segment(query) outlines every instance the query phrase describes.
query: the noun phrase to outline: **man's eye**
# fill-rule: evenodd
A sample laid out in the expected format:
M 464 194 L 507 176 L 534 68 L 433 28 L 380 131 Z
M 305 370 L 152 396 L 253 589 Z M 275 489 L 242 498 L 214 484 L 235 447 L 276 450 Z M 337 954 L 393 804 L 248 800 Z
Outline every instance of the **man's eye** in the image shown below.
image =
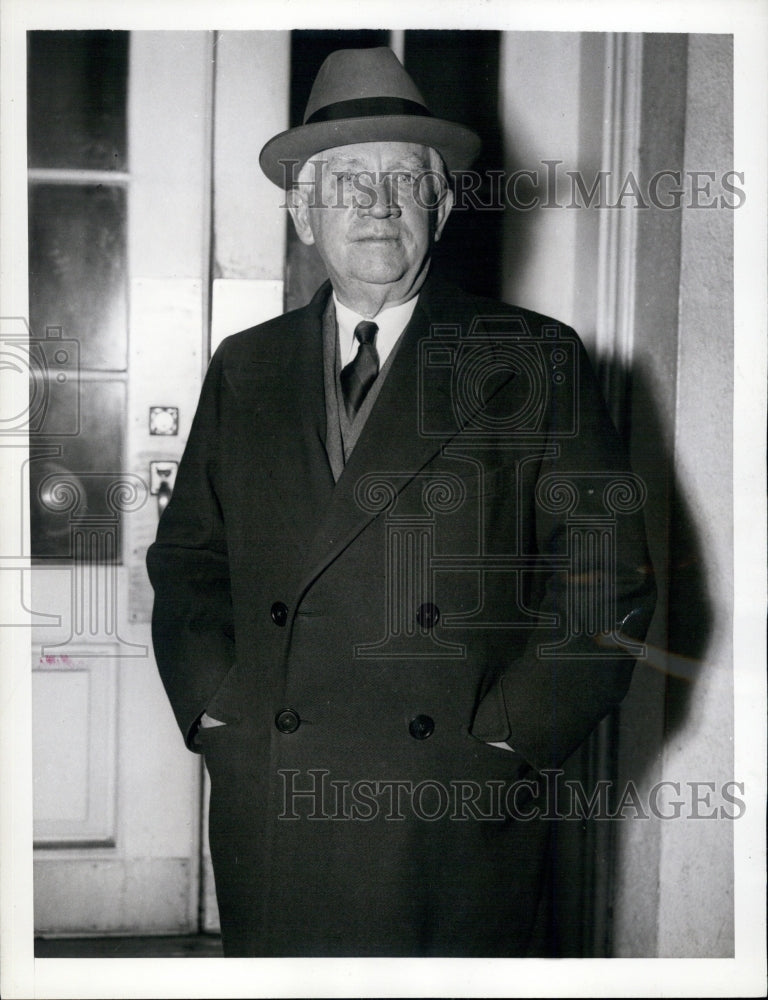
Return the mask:
M 400 171 L 396 176 L 398 186 L 404 189 L 412 188 L 416 186 L 418 182 L 419 175 L 417 172 L 409 171 Z

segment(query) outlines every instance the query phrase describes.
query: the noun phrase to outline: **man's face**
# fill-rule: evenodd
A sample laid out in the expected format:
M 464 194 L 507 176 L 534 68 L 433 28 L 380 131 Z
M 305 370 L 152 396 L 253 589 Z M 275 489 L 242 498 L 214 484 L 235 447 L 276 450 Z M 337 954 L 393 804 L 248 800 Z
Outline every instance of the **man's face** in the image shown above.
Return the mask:
M 379 303 L 393 303 L 410 297 L 421 285 L 433 242 L 439 238 L 451 207 L 450 191 L 442 191 L 430 169 L 429 150 L 421 145 L 397 142 L 373 142 L 336 147 L 319 154 L 302 177 L 291 211 L 301 241 L 315 244 L 327 268 L 333 284 L 341 299 L 355 299 L 354 292 L 367 289 Z

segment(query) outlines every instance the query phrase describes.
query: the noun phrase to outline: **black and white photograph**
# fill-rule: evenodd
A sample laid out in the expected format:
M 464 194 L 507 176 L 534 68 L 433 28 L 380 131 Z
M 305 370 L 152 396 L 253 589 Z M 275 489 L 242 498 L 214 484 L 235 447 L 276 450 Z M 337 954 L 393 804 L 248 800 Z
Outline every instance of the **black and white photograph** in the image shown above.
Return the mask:
M 609 5 L 588 0 L 436 5 L 135 3 L 8 1 L 2 12 L 0 325 L 1 597 L 0 989 L 5 997 L 764 996 L 765 988 L 766 601 L 766 8 L 756 1 Z

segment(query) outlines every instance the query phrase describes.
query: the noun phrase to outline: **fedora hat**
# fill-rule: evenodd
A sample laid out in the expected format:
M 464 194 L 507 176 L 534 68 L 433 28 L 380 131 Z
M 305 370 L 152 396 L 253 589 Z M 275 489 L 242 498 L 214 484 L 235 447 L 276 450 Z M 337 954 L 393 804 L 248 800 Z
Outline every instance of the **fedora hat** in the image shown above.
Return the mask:
M 300 166 L 315 154 L 337 146 L 374 141 L 411 142 L 433 147 L 440 153 L 449 171 L 465 169 L 472 163 L 480 148 L 480 138 L 468 127 L 432 116 L 416 86 L 391 49 L 380 48 L 338 50 L 329 55 L 320 68 L 311 91 L 302 125 L 282 132 L 267 142 L 260 153 L 260 165 L 269 180 L 281 187 L 290 187 Z

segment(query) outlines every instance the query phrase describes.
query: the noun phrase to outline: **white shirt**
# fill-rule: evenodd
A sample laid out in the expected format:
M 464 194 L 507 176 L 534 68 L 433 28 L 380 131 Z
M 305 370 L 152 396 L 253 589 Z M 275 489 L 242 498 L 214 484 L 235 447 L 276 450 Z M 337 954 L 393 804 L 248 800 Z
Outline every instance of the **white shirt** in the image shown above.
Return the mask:
M 404 303 L 382 309 L 374 318 L 361 316 L 341 303 L 333 292 L 333 296 L 338 329 L 340 362 L 342 369 L 354 359 L 359 346 L 354 334 L 356 326 L 362 321 L 375 322 L 378 327 L 375 343 L 381 369 L 409 322 L 417 304 L 418 295 Z

